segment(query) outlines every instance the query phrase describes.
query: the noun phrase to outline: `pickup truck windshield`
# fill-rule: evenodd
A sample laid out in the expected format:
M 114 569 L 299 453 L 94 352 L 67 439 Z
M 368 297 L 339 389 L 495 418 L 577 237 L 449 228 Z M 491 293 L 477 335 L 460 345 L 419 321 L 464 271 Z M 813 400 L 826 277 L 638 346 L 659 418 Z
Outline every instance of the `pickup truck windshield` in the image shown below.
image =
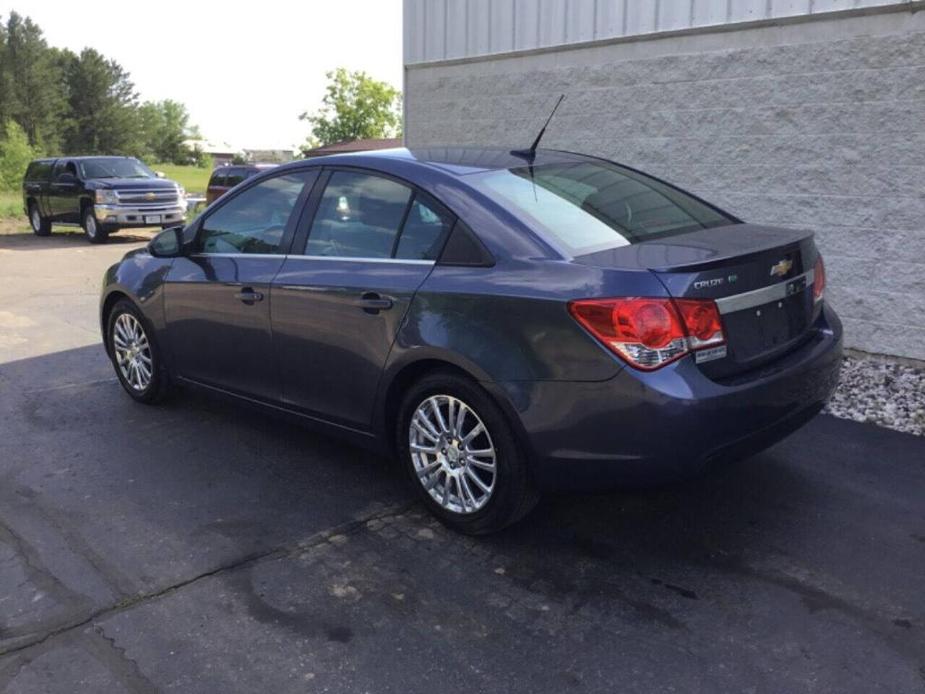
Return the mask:
M 112 157 L 114 158 L 100 158 L 82 161 L 79 164 L 83 179 L 116 178 L 156 178 L 153 171 L 136 159 Z
M 538 232 L 548 235 L 552 241 L 575 256 L 709 227 L 729 224 L 734 221 L 717 210 L 663 183 L 631 170 L 602 162 L 570 162 L 494 171 L 474 175 L 471 179 L 477 189 L 533 224 Z

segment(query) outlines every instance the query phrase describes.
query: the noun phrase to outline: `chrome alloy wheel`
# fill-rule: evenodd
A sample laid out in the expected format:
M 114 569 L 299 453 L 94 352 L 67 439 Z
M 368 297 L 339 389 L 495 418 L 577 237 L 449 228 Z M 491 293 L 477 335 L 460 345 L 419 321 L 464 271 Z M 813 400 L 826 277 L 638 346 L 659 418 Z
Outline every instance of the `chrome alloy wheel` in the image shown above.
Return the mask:
M 489 432 L 473 409 L 457 398 L 447 395 L 433 395 L 424 400 L 414 412 L 409 429 L 409 447 L 417 478 L 431 497 L 444 509 L 455 513 L 468 514 L 482 509 L 492 496 L 497 480 L 496 453 Z
M 98 231 L 98 225 L 94 215 L 92 214 L 87 214 L 84 219 L 84 228 L 87 234 L 91 239 L 96 238 Z
M 112 336 L 112 342 L 118 367 L 125 381 L 136 391 L 141 392 L 147 389 L 151 382 L 153 373 L 153 364 L 151 348 L 147 337 L 138 319 L 130 313 L 123 313 L 118 316 L 113 325 Z
M 39 231 L 41 228 L 41 217 L 38 209 L 33 203 L 31 211 L 30 221 L 34 231 Z

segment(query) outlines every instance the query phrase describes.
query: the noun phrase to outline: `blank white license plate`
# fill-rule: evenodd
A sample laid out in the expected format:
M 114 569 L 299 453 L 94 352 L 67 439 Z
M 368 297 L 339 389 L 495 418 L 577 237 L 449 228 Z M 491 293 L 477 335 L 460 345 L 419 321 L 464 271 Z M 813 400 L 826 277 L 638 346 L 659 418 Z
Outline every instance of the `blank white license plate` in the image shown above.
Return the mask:
M 144 222 L 148 224 L 157 224 L 161 223 L 161 215 L 144 215 Z

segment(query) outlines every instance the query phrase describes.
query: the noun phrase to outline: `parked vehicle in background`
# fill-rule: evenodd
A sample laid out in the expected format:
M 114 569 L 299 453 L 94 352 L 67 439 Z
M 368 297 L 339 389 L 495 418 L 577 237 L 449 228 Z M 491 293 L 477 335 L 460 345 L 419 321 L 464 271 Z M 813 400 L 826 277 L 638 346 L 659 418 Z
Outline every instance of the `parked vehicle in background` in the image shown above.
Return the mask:
M 842 348 L 842 324 L 825 298 L 825 271 L 811 232 L 749 224 L 652 176 L 599 158 L 547 150 L 533 152 L 450 148 L 333 156 L 296 162 L 256 176 L 214 204 L 185 229 L 170 229 L 108 270 L 103 283 L 101 322 L 105 346 L 124 389 L 139 402 L 154 402 L 179 381 L 282 410 L 397 455 L 428 509 L 454 528 L 474 534 L 496 530 L 526 514 L 542 489 L 574 487 L 599 490 L 615 484 L 650 484 L 690 477 L 718 460 L 748 456 L 786 436 L 817 414 L 837 384 Z
M 45 236 L 51 233 L 52 225 L 80 225 L 91 243 L 101 243 L 119 229 L 156 226 L 167 227 L 183 223 L 186 218 L 185 190 L 175 182 L 161 177 L 136 158 L 92 156 L 88 157 L 52 158 L 35 160 L 28 166 L 22 185 L 24 210 L 36 235 Z
M 219 167 L 213 171 L 209 181 L 206 193 L 206 205 L 209 205 L 235 186 L 253 176 L 263 171 L 278 166 L 274 164 L 251 164 L 249 165 L 231 165 Z

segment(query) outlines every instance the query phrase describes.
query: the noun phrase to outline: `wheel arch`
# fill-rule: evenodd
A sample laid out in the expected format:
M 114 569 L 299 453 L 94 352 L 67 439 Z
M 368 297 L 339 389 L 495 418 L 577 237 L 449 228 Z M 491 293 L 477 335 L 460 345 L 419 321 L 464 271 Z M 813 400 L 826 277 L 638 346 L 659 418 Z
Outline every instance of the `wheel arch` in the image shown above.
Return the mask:
M 105 298 L 101 306 L 100 315 L 101 332 L 103 336 L 104 346 L 108 354 L 110 353 L 110 348 L 108 336 L 108 328 L 109 318 L 114 307 L 120 300 L 125 299 L 134 302 L 128 294 L 118 289 L 110 292 Z
M 395 453 L 394 433 L 400 412 L 400 405 L 404 394 L 413 383 L 430 374 L 440 372 L 451 373 L 468 379 L 483 389 L 489 398 L 499 407 L 511 426 L 519 445 L 529 461 L 532 451 L 522 423 L 514 405 L 503 390 L 475 365 L 464 364 L 450 355 L 429 353 L 416 358 L 404 360 L 401 364 L 395 364 L 387 371 L 388 377 L 383 379 L 380 390 L 380 397 L 376 409 L 374 425 L 389 451 Z

